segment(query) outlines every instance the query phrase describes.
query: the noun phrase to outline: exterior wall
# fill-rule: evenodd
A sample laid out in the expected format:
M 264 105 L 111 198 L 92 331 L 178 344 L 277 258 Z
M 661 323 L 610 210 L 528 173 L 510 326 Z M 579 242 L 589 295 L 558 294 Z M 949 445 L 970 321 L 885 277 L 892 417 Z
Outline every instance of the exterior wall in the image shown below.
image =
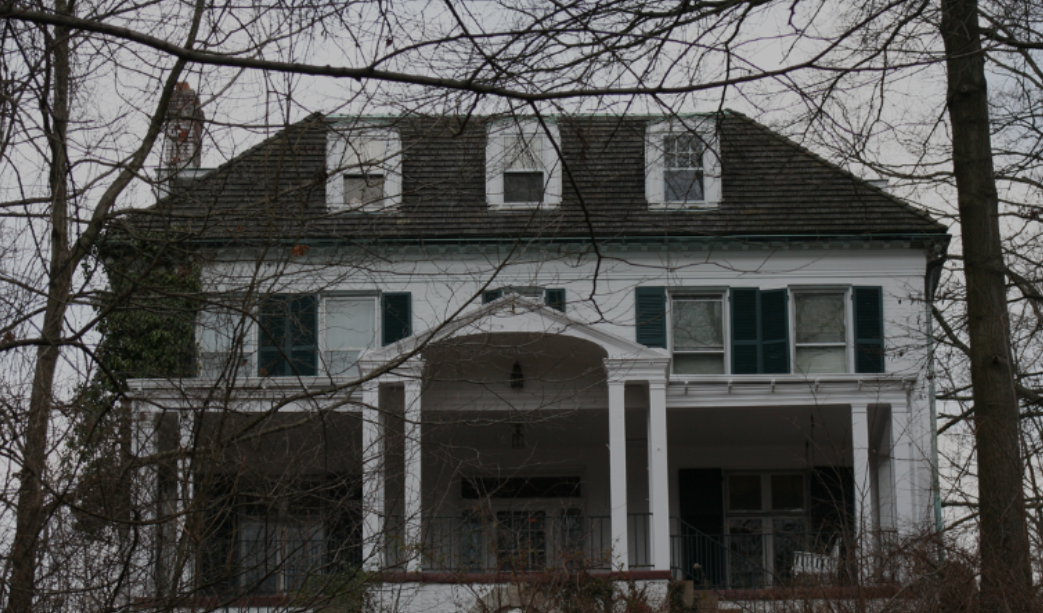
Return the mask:
M 913 523 L 927 523 L 931 516 L 930 427 L 925 385 L 921 372 L 925 359 L 922 294 L 926 260 L 924 252 L 895 245 L 889 248 L 837 243 L 831 249 L 754 243 L 741 245 L 720 243 L 711 250 L 676 246 L 604 244 L 600 260 L 573 247 L 522 248 L 511 256 L 510 246 L 461 249 L 447 246 L 444 253 L 404 247 L 383 262 L 318 248 L 266 272 L 273 280 L 264 291 L 281 292 L 334 291 L 363 292 L 411 292 L 414 333 L 433 328 L 455 314 L 481 302 L 475 297 L 485 288 L 533 285 L 566 289 L 569 317 L 627 339 L 634 339 L 634 287 L 659 285 L 689 289 L 753 287 L 768 289 L 798 286 L 882 286 L 887 346 L 886 373 L 917 379 L 910 395 L 910 428 L 916 462 L 912 475 L 914 503 L 919 515 Z M 682 444 L 671 450 L 671 474 L 676 478 L 676 467 L 702 465 L 709 455 L 729 466 L 754 468 L 753 462 L 784 466 L 794 462 L 784 451 L 771 452 L 764 448 L 693 449 Z M 247 253 L 226 252 L 207 270 L 204 281 L 215 292 L 237 287 L 257 273 Z M 699 399 L 678 393 L 681 383 L 698 377 L 674 375 L 667 396 L 668 408 L 699 407 Z M 647 492 L 642 463 L 632 461 L 646 454 L 635 444 L 628 452 L 630 490 Z M 605 397 L 592 388 L 587 396 L 573 399 L 575 408 L 605 408 Z M 440 401 L 432 389 L 424 409 L 450 401 L 451 392 Z M 636 499 L 633 512 L 639 512 L 643 498 Z

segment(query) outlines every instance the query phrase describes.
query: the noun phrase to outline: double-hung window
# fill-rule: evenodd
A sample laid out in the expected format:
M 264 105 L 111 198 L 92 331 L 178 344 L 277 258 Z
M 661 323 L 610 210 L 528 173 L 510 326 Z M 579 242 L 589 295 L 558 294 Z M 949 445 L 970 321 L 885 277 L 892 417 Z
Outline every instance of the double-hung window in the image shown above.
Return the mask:
M 720 154 L 714 118 L 705 117 L 687 117 L 650 124 L 646 130 L 645 154 L 646 160 L 646 196 L 650 209 L 669 210 L 717 208 L 722 198 Z
M 683 133 L 681 134 L 667 134 L 663 136 L 663 171 L 664 203 L 693 203 L 705 201 L 703 160 L 706 148 L 703 141 L 697 134 Z
M 375 297 L 327 297 L 324 301 L 324 361 L 327 373 L 333 376 L 349 374 L 358 375 L 356 364 L 362 351 L 375 345 L 376 337 L 377 302 Z
M 821 373 L 850 373 L 849 363 L 848 312 L 846 306 L 850 299 L 846 291 L 793 291 L 794 323 L 794 367 L 796 372 L 804 374 Z
M 330 211 L 363 212 L 382 212 L 392 210 L 400 204 L 402 180 L 401 171 L 402 160 L 400 139 L 397 131 L 387 127 L 383 128 L 367 124 L 337 124 L 332 127 L 327 139 L 327 205 Z
M 249 319 L 240 311 L 220 305 L 208 305 L 199 311 L 197 323 L 196 343 L 197 349 L 197 371 L 199 376 L 207 378 L 217 378 L 223 375 L 227 377 L 236 377 L 239 369 L 248 365 L 245 343 L 245 331 L 250 325 Z
M 554 124 L 533 121 L 511 121 L 492 124 L 488 130 L 486 153 L 487 171 L 486 190 L 490 208 L 503 210 L 554 207 L 560 205 L 562 190 L 562 165 L 558 152 L 560 148 L 559 128 Z
M 698 295 L 677 294 L 671 297 L 671 335 L 673 358 L 673 373 L 678 374 L 725 374 L 724 297 L 720 294 Z

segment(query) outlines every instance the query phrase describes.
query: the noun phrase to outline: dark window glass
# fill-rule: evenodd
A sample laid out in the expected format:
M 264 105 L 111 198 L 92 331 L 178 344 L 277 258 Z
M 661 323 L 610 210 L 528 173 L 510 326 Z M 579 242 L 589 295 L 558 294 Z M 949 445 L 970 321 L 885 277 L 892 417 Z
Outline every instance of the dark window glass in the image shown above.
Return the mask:
M 312 376 L 316 375 L 317 351 L 317 296 L 271 295 L 266 298 L 260 309 L 260 325 L 258 371 L 259 376 Z
M 731 475 L 728 479 L 729 501 L 729 511 L 758 511 L 762 510 L 760 479 L 760 475 Z
M 513 478 L 466 478 L 462 480 L 462 498 L 467 499 L 492 498 L 510 499 L 529 498 L 574 498 L 582 496 L 581 477 L 515 477 Z
M 804 494 L 803 477 L 799 475 L 771 475 L 772 510 L 800 510 L 804 508 Z
M 543 201 L 544 174 L 541 170 L 531 172 L 510 172 L 504 173 L 504 203 L 534 203 Z
M 374 205 L 379 205 L 384 196 L 384 175 L 371 174 L 369 175 L 350 175 L 344 177 L 344 204 L 356 207 Z
M 518 512 L 499 512 L 496 517 L 497 525 L 497 559 L 500 570 L 526 571 L 546 568 L 546 514 L 542 511 L 522 511 Z

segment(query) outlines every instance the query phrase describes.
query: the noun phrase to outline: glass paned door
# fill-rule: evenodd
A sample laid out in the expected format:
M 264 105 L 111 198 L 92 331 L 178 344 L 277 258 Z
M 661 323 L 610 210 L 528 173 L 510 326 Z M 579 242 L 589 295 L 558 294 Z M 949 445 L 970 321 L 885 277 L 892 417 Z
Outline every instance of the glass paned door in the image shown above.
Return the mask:
M 759 587 L 764 584 L 764 550 L 763 523 L 762 519 L 733 519 L 728 522 L 729 566 L 729 584 L 733 587 Z
M 497 557 L 500 570 L 524 571 L 546 568 L 546 513 L 542 511 L 504 511 L 497 513 Z

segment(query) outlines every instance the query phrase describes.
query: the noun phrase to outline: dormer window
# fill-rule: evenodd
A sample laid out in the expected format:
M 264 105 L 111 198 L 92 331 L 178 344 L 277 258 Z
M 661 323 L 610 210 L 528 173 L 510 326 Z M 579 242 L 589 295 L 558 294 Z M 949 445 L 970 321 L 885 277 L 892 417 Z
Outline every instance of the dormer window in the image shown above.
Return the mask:
M 668 210 L 716 208 L 720 204 L 721 196 L 720 163 L 714 121 L 703 118 L 690 118 L 662 122 L 650 125 L 646 133 L 646 196 L 650 209 Z
M 487 198 L 491 208 L 500 210 L 527 209 L 559 206 L 561 199 L 561 163 L 555 143 L 560 143 L 558 127 L 552 124 L 543 125 L 536 121 L 494 123 L 489 129 L 487 147 Z
M 392 210 L 401 202 L 401 145 L 397 131 L 389 128 L 351 125 L 347 126 L 333 126 L 327 141 L 327 205 L 330 211 L 361 212 L 382 212 Z

